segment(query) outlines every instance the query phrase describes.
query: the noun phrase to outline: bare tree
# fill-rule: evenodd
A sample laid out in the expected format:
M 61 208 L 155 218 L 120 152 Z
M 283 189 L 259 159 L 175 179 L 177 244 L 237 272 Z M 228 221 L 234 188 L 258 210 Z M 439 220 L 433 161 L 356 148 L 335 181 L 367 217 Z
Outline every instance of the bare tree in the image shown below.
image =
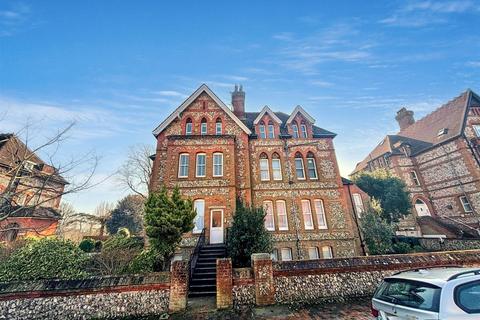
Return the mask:
M 60 205 L 60 206 L 59 210 L 62 217 L 61 221 L 60 221 L 56 231 L 57 236 L 63 236 L 67 228 L 72 225 L 75 218 L 76 211 L 72 204 L 64 201 Z
M 130 147 L 126 161 L 123 164 L 118 171 L 117 177 L 120 183 L 125 189 L 141 196 L 145 199 L 148 197 L 148 189 L 152 168 L 152 162 L 151 157 L 154 152 L 154 148 L 149 145 L 137 145 Z
M 0 134 L 0 222 L 22 210 L 35 209 L 39 207 L 58 207 L 59 199 L 63 196 L 84 191 L 100 183 L 93 183 L 93 178 L 98 165 L 99 159 L 93 151 L 82 154 L 77 154 L 68 158 L 60 154 L 62 148 L 76 122 L 72 122 L 58 130 L 38 143 L 34 143 L 35 138 L 42 136 L 32 123 L 28 123 L 16 133 Z M 0 228 L 0 232 L 5 231 Z
M 95 209 L 93 214 L 87 213 L 77 213 L 72 216 L 73 219 L 69 223 L 89 223 L 91 227 L 93 225 L 98 225 L 98 232 L 99 232 L 98 236 L 102 237 L 105 235 L 106 223 L 109 219 L 114 208 L 113 204 L 106 202 L 101 202 Z

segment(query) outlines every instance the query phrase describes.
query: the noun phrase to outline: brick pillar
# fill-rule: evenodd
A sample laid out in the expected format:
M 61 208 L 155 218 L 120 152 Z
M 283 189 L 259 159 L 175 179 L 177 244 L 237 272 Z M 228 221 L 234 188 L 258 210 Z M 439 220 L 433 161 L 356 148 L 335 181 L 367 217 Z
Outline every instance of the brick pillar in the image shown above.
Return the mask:
M 171 268 L 170 291 L 169 312 L 176 312 L 185 310 L 187 305 L 188 286 L 189 272 L 188 265 L 188 261 L 174 261 Z
M 232 269 L 232 263 L 230 258 L 216 259 L 216 299 L 217 309 L 227 309 L 233 307 L 233 299 L 232 292 L 233 288 Z
M 258 253 L 251 256 L 253 270 L 255 283 L 255 289 L 256 305 L 261 306 L 270 305 L 275 303 L 275 290 L 273 278 L 273 269 L 272 260 L 270 254 L 264 253 Z

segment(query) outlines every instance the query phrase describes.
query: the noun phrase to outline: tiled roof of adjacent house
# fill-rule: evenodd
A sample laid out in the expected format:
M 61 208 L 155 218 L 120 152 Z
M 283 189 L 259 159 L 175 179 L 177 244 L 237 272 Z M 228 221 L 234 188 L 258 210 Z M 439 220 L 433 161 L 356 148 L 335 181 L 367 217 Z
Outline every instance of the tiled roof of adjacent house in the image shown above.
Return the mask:
M 245 112 L 246 119 L 241 121 L 253 132 L 255 132 L 254 124 L 253 123 L 260 113 L 261 112 Z M 290 116 L 288 114 L 281 112 L 274 112 L 277 117 L 282 121 L 280 128 L 280 133 L 283 135 L 288 135 L 288 129 L 286 123 Z M 337 135 L 334 133 L 329 131 L 313 125 L 313 134 L 316 136 L 334 137 Z
M 426 116 L 400 131 L 394 135 L 387 135 L 369 154 L 365 159 L 358 163 L 353 173 L 355 173 L 366 168 L 369 161 L 373 160 L 388 153 L 397 154 L 402 152 L 401 146 L 407 144 L 410 146 L 412 156 L 413 155 L 420 153 L 431 147 L 460 135 L 463 128 L 467 108 L 473 106 L 480 106 L 480 97 L 470 90 L 467 90 L 459 96 L 445 104 Z M 445 129 L 444 133 L 439 135 L 439 132 Z
M 37 154 L 32 153 L 24 143 L 17 137 L 13 134 L 9 133 L 0 133 L 0 165 L 9 167 L 14 165 L 15 161 L 19 161 L 20 157 L 15 158 L 15 154 L 23 154 L 26 150 L 29 155 L 28 160 L 35 163 L 38 167 L 38 170 L 42 170 L 42 166 L 49 165 L 36 155 Z M 69 184 L 64 178 L 57 174 L 54 174 L 50 177 L 54 177 L 56 182 L 63 184 Z M 22 159 L 26 159 L 23 156 Z

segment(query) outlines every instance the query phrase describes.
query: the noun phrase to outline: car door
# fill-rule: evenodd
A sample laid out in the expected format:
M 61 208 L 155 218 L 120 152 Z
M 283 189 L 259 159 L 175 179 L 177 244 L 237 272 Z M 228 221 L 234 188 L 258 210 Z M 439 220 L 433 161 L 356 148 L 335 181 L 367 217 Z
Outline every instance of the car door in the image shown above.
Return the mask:
M 476 320 L 480 319 L 480 276 L 471 276 L 449 281 L 444 288 L 445 292 L 442 295 L 442 300 L 440 310 L 441 319 L 450 320 Z

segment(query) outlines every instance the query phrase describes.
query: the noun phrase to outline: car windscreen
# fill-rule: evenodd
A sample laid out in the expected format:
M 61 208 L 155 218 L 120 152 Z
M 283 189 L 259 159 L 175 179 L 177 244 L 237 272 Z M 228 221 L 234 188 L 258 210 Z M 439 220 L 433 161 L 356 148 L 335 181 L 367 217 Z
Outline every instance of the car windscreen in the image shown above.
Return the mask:
M 390 278 L 385 280 L 377 290 L 374 296 L 374 298 L 387 302 L 395 304 L 428 311 L 438 312 L 440 298 L 441 288 L 437 286 L 423 282 L 403 279 Z

